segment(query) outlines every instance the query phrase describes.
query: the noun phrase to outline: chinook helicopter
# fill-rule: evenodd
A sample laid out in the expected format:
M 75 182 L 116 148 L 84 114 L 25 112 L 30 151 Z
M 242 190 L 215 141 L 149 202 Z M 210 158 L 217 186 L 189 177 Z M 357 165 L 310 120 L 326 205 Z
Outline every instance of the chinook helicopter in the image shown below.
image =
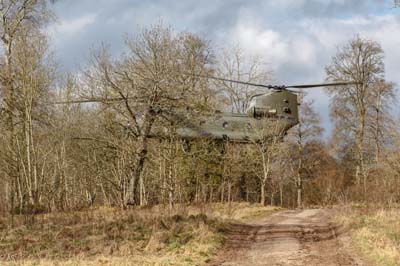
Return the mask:
M 205 138 L 220 141 L 226 141 L 240 143 L 248 143 L 251 141 L 259 141 L 265 138 L 269 138 L 273 134 L 286 135 L 287 131 L 299 123 L 298 105 L 299 105 L 297 94 L 301 91 L 295 91 L 290 89 L 303 89 L 323 87 L 354 85 L 358 82 L 339 82 L 318 84 L 282 86 L 260 84 L 227 79 L 210 76 L 195 75 L 196 77 L 240 84 L 265 88 L 267 92 L 254 95 L 250 98 L 249 105 L 245 113 L 234 113 L 217 111 L 213 114 L 195 116 L 189 112 L 187 114 L 180 112 L 176 112 L 168 114 L 170 120 L 174 120 L 178 122 L 177 134 L 182 140 L 187 141 Z M 162 132 L 156 128 L 151 132 L 151 137 L 158 137 L 166 133 L 166 129 Z M 264 130 L 263 128 L 268 127 L 270 122 L 271 128 L 274 121 L 274 130 Z
M 257 142 L 278 134 L 283 137 L 287 131 L 299 123 L 298 105 L 299 105 L 297 94 L 301 91 L 295 91 L 291 89 L 304 89 L 320 87 L 345 86 L 359 84 L 356 82 L 338 82 L 317 84 L 301 85 L 292 85 L 288 86 L 284 85 L 270 85 L 247 82 L 216 77 L 189 74 L 194 77 L 235 83 L 244 85 L 260 87 L 266 89 L 266 92 L 254 95 L 250 98 L 249 105 L 245 113 L 235 113 L 216 111 L 213 113 L 206 113 L 198 114 L 183 110 L 172 110 L 174 111 L 159 110 L 167 120 L 175 122 L 176 128 L 173 129 L 175 134 L 183 141 L 183 146 L 187 146 L 190 141 L 198 139 L 209 139 L 217 141 L 241 143 Z M 170 128 L 163 126 L 154 126 L 151 131 L 149 137 L 154 138 L 163 138 L 171 133 Z M 102 99 L 90 99 L 88 100 L 76 100 L 64 102 L 56 102 L 56 104 L 102 102 Z M 276 128 L 270 131 L 266 130 L 259 134 L 261 129 L 273 124 Z M 114 102 L 123 101 L 122 98 L 107 99 L 108 102 Z

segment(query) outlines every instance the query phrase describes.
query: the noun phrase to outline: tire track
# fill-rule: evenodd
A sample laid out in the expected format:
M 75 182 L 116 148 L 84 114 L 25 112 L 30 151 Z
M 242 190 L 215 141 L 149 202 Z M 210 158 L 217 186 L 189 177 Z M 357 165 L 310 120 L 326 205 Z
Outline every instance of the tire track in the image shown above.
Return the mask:
M 231 224 L 226 232 L 226 241 L 223 249 L 209 265 L 217 265 L 232 266 L 241 265 L 245 266 L 250 265 L 305 265 L 309 266 L 318 265 L 362 265 L 356 262 L 343 246 L 338 237 L 346 231 L 342 226 L 331 222 L 331 211 L 322 209 L 307 209 L 309 210 L 291 211 L 280 212 L 269 217 L 251 224 Z

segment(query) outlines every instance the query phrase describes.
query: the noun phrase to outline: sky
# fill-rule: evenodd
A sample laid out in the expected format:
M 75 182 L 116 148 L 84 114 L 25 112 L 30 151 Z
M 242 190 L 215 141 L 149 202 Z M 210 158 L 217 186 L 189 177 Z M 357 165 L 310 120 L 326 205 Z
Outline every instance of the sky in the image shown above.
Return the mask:
M 379 42 L 385 52 L 386 80 L 400 84 L 400 8 L 394 8 L 393 0 L 201 0 L 146 0 L 59 0 L 51 7 L 58 19 L 48 27 L 52 47 L 63 70 L 74 72 L 88 64 L 91 51 L 102 44 L 108 45 L 112 54 L 119 57 L 124 48 L 124 36 L 137 33 L 140 29 L 162 21 L 164 25 L 169 25 L 179 31 L 190 31 L 210 41 L 213 48 L 217 50 L 233 46 L 240 46 L 246 56 L 260 56 L 274 73 L 273 84 L 292 84 L 319 83 L 324 80 L 324 67 L 329 64 L 339 47 L 358 34 L 362 37 Z M 307 96 L 314 100 L 314 108 L 321 116 L 325 140 L 330 135 L 332 124 L 329 118 L 329 98 L 322 89 L 313 89 Z

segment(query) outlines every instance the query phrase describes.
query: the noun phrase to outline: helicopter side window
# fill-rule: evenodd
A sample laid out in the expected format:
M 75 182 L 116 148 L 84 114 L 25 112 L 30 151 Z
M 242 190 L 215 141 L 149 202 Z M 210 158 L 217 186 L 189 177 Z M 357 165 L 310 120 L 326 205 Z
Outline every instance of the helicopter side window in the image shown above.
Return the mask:
M 255 108 L 254 113 L 254 118 L 259 119 L 265 117 L 273 117 L 277 114 L 277 110 L 275 109 L 269 109 L 268 107 L 266 108 Z

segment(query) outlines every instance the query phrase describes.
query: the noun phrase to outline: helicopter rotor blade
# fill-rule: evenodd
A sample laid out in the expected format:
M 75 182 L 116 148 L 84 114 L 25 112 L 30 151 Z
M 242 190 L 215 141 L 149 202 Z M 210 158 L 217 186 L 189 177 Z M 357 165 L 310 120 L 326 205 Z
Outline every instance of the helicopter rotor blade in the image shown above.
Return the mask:
M 360 82 L 338 82 L 317 84 L 297 85 L 286 86 L 284 85 L 279 86 L 275 85 L 268 85 L 262 84 L 228 79 L 211 76 L 191 74 L 184 74 L 187 75 L 203 78 L 216 80 L 236 83 L 246 85 L 260 87 L 274 90 L 278 92 L 281 91 L 288 91 L 294 93 L 302 93 L 299 91 L 291 90 L 288 88 L 303 89 L 321 87 L 339 86 L 354 85 L 360 84 Z M 68 101 L 60 101 L 48 103 L 51 104 L 59 105 L 68 104 L 92 103 L 109 103 L 122 101 L 127 100 L 121 97 L 115 98 L 109 98 L 103 99 L 99 98 L 83 99 L 76 99 Z
M 358 82 L 335 82 L 333 83 L 327 83 L 317 84 L 299 85 L 294 85 L 284 87 L 286 88 L 293 88 L 302 89 L 311 88 L 322 87 L 339 86 L 354 85 L 361 84 Z
M 283 85 L 273 85 L 248 82 L 241 81 L 211 76 L 206 75 L 186 74 L 188 75 L 202 78 L 230 82 L 246 85 L 259 87 L 276 90 L 277 91 L 282 91 L 284 90 L 296 93 L 298 91 L 287 90 L 291 88 L 299 89 L 312 88 L 320 87 L 341 86 L 352 85 L 361 84 L 358 82 L 345 82 L 345 81 L 329 83 L 314 84 L 296 85 L 287 86 Z
M 186 74 L 188 75 L 202 78 L 209 79 L 217 80 L 221 81 L 232 82 L 234 83 L 246 85 L 259 87 L 266 88 L 270 89 L 279 88 L 280 86 L 267 85 L 263 84 L 248 82 L 241 81 L 228 79 L 211 76 L 202 75 L 190 74 Z
M 51 104 L 60 105 L 67 104 L 71 104 L 90 103 L 106 103 L 122 101 L 125 99 L 121 98 L 113 98 L 103 99 L 97 98 L 94 98 L 90 99 L 76 99 L 68 101 L 60 101 L 48 103 Z

